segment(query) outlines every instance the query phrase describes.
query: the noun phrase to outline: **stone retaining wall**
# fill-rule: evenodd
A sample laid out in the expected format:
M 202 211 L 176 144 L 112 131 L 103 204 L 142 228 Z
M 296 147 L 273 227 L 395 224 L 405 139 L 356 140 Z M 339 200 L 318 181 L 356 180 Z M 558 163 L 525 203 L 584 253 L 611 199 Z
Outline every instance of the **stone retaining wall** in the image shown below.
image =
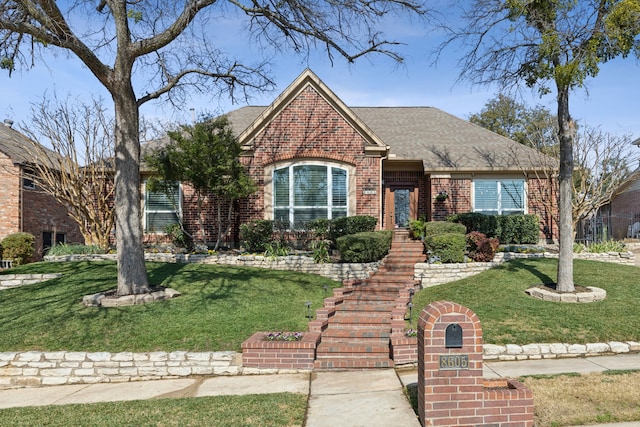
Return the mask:
M 44 352 L 31 351 L 27 352 L 0 352 L 0 388 L 27 387 L 69 384 L 84 384 L 149 380 L 185 377 L 200 375 L 236 375 L 241 372 L 237 352 L 189 352 L 185 351 L 140 353 L 124 352 L 119 353 L 97 352 Z
M 320 275 L 333 280 L 340 281 L 347 279 L 365 279 L 379 268 L 381 262 L 365 263 L 331 263 L 319 264 L 314 262 L 313 258 L 307 256 L 293 255 L 281 257 L 268 257 L 260 255 L 232 255 L 218 254 L 214 255 L 192 254 L 145 253 L 145 260 L 153 262 L 178 263 L 198 263 L 216 265 L 224 265 L 254 267 L 277 270 L 287 270 Z M 49 256 L 45 257 L 46 261 L 58 262 L 73 261 L 116 261 L 116 254 L 94 254 L 92 255 L 83 255 Z
M 0 290 L 8 289 L 37 283 L 44 281 L 54 279 L 62 276 L 56 272 L 55 274 L 12 274 L 0 275 Z
M 447 264 L 437 264 L 419 263 L 415 265 L 415 273 L 414 278 L 420 282 L 422 288 L 446 283 L 462 279 L 479 273 L 513 259 L 546 258 L 558 258 L 558 254 L 549 252 L 528 254 L 526 253 L 500 252 L 495 255 L 493 262 L 486 263 L 482 262 L 459 263 Z M 634 253 L 630 252 L 612 252 L 608 253 L 578 253 L 574 254 L 574 259 L 579 259 L 615 263 L 625 265 L 635 265 Z

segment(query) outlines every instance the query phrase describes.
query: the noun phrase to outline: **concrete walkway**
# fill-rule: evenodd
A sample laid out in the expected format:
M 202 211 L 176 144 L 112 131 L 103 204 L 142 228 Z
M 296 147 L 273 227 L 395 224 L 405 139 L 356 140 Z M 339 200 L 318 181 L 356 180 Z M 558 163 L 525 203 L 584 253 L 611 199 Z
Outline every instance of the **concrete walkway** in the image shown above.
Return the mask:
M 325 371 L 295 374 L 229 376 L 200 378 L 84 385 L 69 385 L 18 389 L 0 390 L 0 409 L 14 407 L 54 405 L 165 398 L 196 397 L 222 395 L 263 394 L 285 392 L 309 394 L 307 419 L 304 427 L 360 427 L 386 427 L 392 425 L 416 427 L 420 424 L 403 392 L 403 386 L 418 382 L 416 369 L 383 369 L 361 371 Z M 600 372 L 608 370 L 640 369 L 640 354 L 578 358 L 499 362 L 485 362 L 484 373 L 486 378 L 513 377 L 536 374 L 579 373 Z M 615 424 L 616 427 L 639 427 L 640 422 Z

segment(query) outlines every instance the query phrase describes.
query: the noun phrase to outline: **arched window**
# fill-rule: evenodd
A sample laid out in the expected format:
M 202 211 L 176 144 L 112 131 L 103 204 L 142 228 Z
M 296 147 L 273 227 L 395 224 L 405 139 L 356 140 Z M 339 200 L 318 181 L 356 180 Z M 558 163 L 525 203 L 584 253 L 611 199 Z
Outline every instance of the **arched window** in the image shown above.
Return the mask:
M 348 176 L 346 168 L 331 165 L 319 164 L 295 164 L 273 170 L 273 211 L 275 220 L 287 221 L 295 227 L 301 226 L 310 220 L 324 218 L 329 219 L 347 216 L 348 210 Z

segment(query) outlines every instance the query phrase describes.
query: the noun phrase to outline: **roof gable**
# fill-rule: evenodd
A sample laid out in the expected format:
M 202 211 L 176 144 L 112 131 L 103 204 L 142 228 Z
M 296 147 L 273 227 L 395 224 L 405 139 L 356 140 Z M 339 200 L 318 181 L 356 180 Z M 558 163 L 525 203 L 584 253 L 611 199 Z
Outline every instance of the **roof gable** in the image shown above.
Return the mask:
M 228 114 L 230 120 L 235 129 L 242 132 L 238 135 L 238 140 L 245 149 L 251 149 L 255 139 L 280 113 L 307 89 L 311 88 L 341 116 L 365 141 L 365 151 L 386 153 L 388 147 L 377 134 L 357 115 L 332 91 L 311 70 L 307 69 L 299 76 L 267 107 L 247 107 Z M 253 118 L 252 122 L 247 124 Z

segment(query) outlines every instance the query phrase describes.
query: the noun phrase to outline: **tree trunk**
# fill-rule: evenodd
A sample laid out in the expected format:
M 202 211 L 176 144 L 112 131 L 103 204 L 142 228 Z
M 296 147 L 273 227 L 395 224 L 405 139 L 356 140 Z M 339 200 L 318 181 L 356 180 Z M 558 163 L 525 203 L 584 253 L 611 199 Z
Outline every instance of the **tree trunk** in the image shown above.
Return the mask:
M 134 91 L 130 84 L 131 78 L 122 77 L 117 79 L 111 92 L 114 100 L 115 110 L 115 141 L 116 147 L 115 169 L 115 218 L 118 273 L 117 295 L 144 294 L 150 291 L 144 258 L 144 254 L 142 242 L 142 228 L 140 182 L 140 171 L 139 112 Z
M 575 135 L 575 125 L 569 114 L 569 87 L 558 87 L 558 115 L 560 152 L 558 205 L 559 213 L 559 254 L 557 276 L 557 290 L 561 292 L 571 292 L 575 290 L 573 279 L 573 221 L 572 217 L 573 155 L 573 143 Z

